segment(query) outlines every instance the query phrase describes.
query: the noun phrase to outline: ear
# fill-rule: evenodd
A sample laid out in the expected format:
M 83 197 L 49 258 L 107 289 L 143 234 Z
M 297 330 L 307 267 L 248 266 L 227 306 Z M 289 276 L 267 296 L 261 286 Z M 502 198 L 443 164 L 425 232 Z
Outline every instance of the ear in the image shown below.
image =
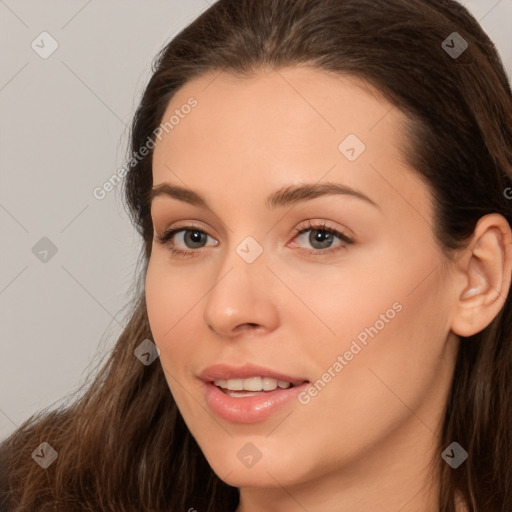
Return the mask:
M 512 266 L 512 232 L 506 219 L 501 215 L 495 213 L 486 215 L 479 219 L 470 242 L 463 251 L 456 264 L 458 270 L 461 276 L 460 285 L 457 295 L 458 299 L 452 319 L 451 329 L 457 335 L 467 337 L 477 333 L 486 328 L 502 309 L 510 289 Z

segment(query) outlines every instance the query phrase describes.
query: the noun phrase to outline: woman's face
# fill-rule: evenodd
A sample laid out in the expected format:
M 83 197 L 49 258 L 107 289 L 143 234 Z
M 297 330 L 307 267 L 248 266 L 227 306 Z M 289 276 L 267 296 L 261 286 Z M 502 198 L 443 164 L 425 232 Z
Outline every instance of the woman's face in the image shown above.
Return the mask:
M 459 340 L 449 329 L 454 293 L 445 259 L 433 237 L 431 198 L 426 184 L 401 159 L 404 117 L 395 107 L 350 79 L 301 66 L 277 71 L 261 71 L 247 79 L 213 72 L 186 84 L 172 99 L 162 122 L 172 120 L 154 149 L 152 218 L 156 236 L 163 237 L 168 230 L 178 230 L 165 244 L 154 240 L 146 280 L 147 305 L 151 328 L 169 386 L 187 425 L 217 475 L 236 487 L 298 488 L 318 479 L 328 486 L 329 476 L 369 480 L 393 478 L 407 467 L 406 480 L 426 471 L 451 380 Z

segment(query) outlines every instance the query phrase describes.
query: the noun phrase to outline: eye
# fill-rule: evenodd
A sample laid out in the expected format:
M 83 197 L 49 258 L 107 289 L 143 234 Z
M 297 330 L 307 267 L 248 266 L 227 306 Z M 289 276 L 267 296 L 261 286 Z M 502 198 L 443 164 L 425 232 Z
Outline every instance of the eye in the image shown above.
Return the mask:
M 325 222 L 316 224 L 311 221 L 307 221 L 306 226 L 304 224 L 295 229 L 296 235 L 295 239 L 304 239 L 314 248 L 308 251 L 308 254 L 317 255 L 331 254 L 340 250 L 344 249 L 349 245 L 355 243 L 348 236 L 336 229 L 328 226 Z M 207 239 L 212 237 L 203 231 L 193 226 L 182 226 L 168 229 L 161 235 L 155 235 L 155 240 L 162 245 L 167 246 L 172 255 L 182 257 L 190 257 L 195 255 L 199 249 L 206 247 Z M 335 244 L 335 239 L 339 239 L 339 243 Z M 213 246 L 218 245 L 218 242 L 214 242 Z M 309 236 L 304 236 L 309 232 Z
M 193 226 L 182 226 L 180 227 L 172 228 L 166 231 L 160 236 L 156 235 L 155 240 L 159 243 L 167 246 L 173 255 L 186 257 L 193 256 L 194 250 L 200 249 L 204 247 L 209 235 L 203 231 Z M 185 249 L 176 247 L 176 242 L 180 243 L 185 245 Z M 186 250 L 187 248 L 193 250 Z
M 307 224 L 304 228 L 304 225 L 300 226 L 295 230 L 297 234 L 296 238 L 310 244 L 315 249 L 308 251 L 308 254 L 319 255 L 331 254 L 338 251 L 346 248 L 346 246 L 354 243 L 354 241 L 343 233 L 336 229 L 328 226 L 325 222 L 316 224 L 311 221 L 307 221 Z M 339 239 L 339 243 L 335 244 L 335 239 Z M 310 235 L 306 236 L 308 232 Z

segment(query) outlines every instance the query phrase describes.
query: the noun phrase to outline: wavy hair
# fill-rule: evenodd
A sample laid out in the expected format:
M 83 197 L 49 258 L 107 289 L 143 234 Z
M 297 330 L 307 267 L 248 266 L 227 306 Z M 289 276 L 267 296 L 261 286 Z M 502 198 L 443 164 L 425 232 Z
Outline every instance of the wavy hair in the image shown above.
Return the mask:
M 504 192 L 512 183 L 512 92 L 497 49 L 475 19 L 462 5 L 452 0 L 219 0 L 169 42 L 155 58 L 151 77 L 136 112 L 131 129 L 131 153 L 137 152 L 154 134 L 174 93 L 187 82 L 209 71 L 223 71 L 247 77 L 262 67 L 278 68 L 303 64 L 325 71 L 357 77 L 376 89 L 407 116 L 405 160 L 430 186 L 434 207 L 434 234 L 448 257 L 467 243 L 479 218 L 488 213 L 500 213 L 512 225 L 512 204 Z M 1 445 L 1 511 L 168 511 L 172 510 L 235 511 L 239 500 L 238 490 L 221 481 L 212 470 L 187 428 L 169 390 L 160 362 L 145 366 L 132 353 L 143 339 L 152 337 L 141 283 L 135 289 L 128 322 L 111 353 L 81 395 L 55 410 L 36 413 Z M 440 475 L 439 511 L 455 512 L 455 494 L 462 496 L 471 512 L 510 512 L 512 506 L 512 306 L 510 293 L 503 308 L 485 330 L 463 340 L 457 360 L 437 453 L 456 440 L 470 455 L 458 469 L 451 469 L 439 456 L 434 463 Z M 153 235 L 148 196 L 152 185 L 152 151 L 130 168 L 124 183 L 125 200 L 134 224 L 143 240 L 140 275 L 142 282 L 151 253 Z M 32 451 L 45 440 L 60 454 L 57 460 L 44 471 L 31 458 Z M 441 47 L 444 40 L 455 31 L 468 42 L 467 50 L 455 59 Z

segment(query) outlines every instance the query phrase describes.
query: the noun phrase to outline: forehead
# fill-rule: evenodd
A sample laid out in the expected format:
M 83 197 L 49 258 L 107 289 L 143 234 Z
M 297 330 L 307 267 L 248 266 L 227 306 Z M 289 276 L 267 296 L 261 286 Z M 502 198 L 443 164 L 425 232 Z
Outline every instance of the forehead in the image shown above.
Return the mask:
M 407 141 L 404 131 L 405 115 L 368 84 L 354 77 L 328 73 L 314 68 L 298 67 L 276 70 L 264 69 L 245 77 L 235 76 L 226 72 L 213 71 L 186 83 L 172 98 L 162 119 L 162 124 L 174 117 L 172 127 L 157 141 L 153 157 L 153 185 L 169 182 L 185 185 L 208 194 L 214 187 L 244 182 L 247 193 L 257 193 L 262 182 L 268 184 L 266 192 L 281 186 L 302 182 L 318 182 L 326 176 L 330 182 L 338 180 L 349 186 L 371 192 L 377 202 L 391 192 L 382 175 L 396 182 L 406 195 L 411 194 L 406 185 L 412 185 L 418 195 L 418 177 L 413 175 L 403 160 L 402 145 Z M 195 107 L 187 108 L 193 99 Z
M 395 108 L 375 89 L 365 82 L 355 77 L 330 73 L 306 66 L 297 66 L 278 70 L 264 69 L 246 76 L 235 76 L 223 71 L 212 71 L 185 84 L 172 98 L 163 117 L 163 123 L 173 118 L 179 123 L 170 130 L 171 144 L 179 145 L 185 137 L 209 131 L 209 140 L 219 139 L 228 134 L 239 143 L 240 150 L 245 149 L 242 143 L 250 137 L 257 142 L 279 136 L 277 140 L 310 137 L 315 133 L 330 140 L 330 136 L 341 137 L 345 131 L 349 130 L 368 140 L 373 129 L 386 117 L 388 121 L 385 132 L 389 131 L 390 123 L 398 126 L 405 117 Z M 197 107 L 183 118 L 183 111 L 189 112 L 187 104 L 193 97 L 197 102 Z M 178 120 L 176 114 L 182 114 Z M 186 130 L 192 125 L 193 130 Z

